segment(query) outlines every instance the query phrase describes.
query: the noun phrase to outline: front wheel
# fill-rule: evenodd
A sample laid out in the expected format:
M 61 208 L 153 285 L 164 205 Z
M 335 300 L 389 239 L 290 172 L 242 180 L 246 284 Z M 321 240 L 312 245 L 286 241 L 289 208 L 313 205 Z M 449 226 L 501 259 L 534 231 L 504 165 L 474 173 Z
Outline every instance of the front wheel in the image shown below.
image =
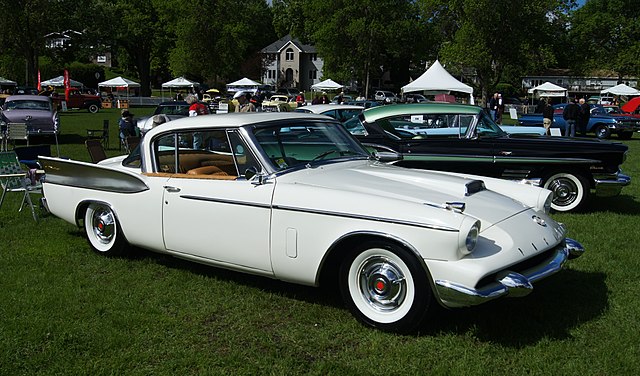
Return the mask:
M 367 242 L 350 252 L 340 267 L 339 284 L 343 299 L 345 304 L 356 318 L 364 324 L 384 330 L 405 333 L 415 329 L 426 319 L 433 296 L 426 274 L 422 266 L 415 257 L 396 245 L 386 242 Z
M 583 176 L 572 173 L 566 173 L 562 172 L 553 174 L 544 180 L 543 187 L 553 192 L 553 200 L 551 206 L 552 209 L 558 212 L 566 212 L 577 209 L 582 206 L 586 202 L 589 192 L 589 185 Z
M 606 125 L 602 124 L 598 126 L 597 125 L 595 132 L 597 138 L 602 139 L 606 139 L 610 137 L 611 133 L 610 128 Z
M 96 104 L 91 104 L 90 106 L 89 104 L 88 110 L 90 113 L 94 113 L 94 114 L 98 112 L 99 110 L 99 106 Z
M 84 222 L 85 231 L 89 242 L 93 250 L 100 254 L 108 256 L 117 256 L 122 255 L 128 250 L 128 244 L 123 234 L 119 223 L 112 209 L 108 206 L 104 204 L 92 203 L 88 207 L 85 213 Z

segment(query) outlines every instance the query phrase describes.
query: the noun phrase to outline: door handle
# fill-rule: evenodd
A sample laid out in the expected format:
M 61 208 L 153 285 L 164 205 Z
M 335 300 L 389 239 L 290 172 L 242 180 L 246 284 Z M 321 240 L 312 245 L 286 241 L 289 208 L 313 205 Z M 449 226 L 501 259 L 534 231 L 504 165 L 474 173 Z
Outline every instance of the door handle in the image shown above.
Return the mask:
M 174 193 L 180 192 L 180 188 L 175 187 L 171 186 L 164 186 L 164 188 L 167 192 Z
M 511 155 L 513 153 L 510 151 L 500 151 L 499 154 L 505 156 Z

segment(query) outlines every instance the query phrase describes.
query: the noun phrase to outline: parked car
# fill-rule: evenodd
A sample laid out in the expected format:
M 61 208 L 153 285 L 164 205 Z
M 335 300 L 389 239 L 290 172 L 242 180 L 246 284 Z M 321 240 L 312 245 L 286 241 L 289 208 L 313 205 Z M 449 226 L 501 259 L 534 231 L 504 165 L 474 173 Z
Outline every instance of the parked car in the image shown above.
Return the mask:
M 344 122 L 360 114 L 364 109 L 364 107 L 357 106 L 353 105 L 341 104 L 321 104 L 317 105 L 311 105 L 298 108 L 294 111 L 299 112 L 305 112 L 324 115 L 329 116 L 341 122 Z
M 136 124 L 141 133 L 145 133 L 152 128 L 152 120 L 154 115 L 166 115 L 168 120 L 171 121 L 180 118 L 189 116 L 189 109 L 190 105 L 185 101 L 166 101 L 157 105 L 152 115 L 143 117 L 135 118 Z M 206 104 L 205 105 L 206 111 L 210 111 L 210 107 Z
M 64 94 L 54 95 L 52 98 L 54 105 L 59 110 L 61 110 L 64 102 L 67 109 L 78 109 L 85 110 L 85 109 L 91 113 L 97 113 L 102 107 L 102 101 L 101 97 L 97 95 L 85 94 L 76 88 L 70 88 L 68 97 Z
M 409 103 L 419 103 L 426 102 L 428 101 L 426 97 L 424 95 L 415 93 L 408 93 L 404 95 L 403 100 L 404 102 Z
M 606 114 L 604 110 L 593 112 L 593 110 L 586 128 L 587 133 L 595 133 L 596 137 L 602 139 L 608 139 L 612 134 L 616 134 L 619 139 L 628 139 L 632 138 L 634 132 L 640 130 L 640 120 L 629 116 L 613 116 Z M 566 127 L 566 122 L 563 117 L 563 111 L 566 104 L 558 104 L 554 106 L 554 117 L 551 128 L 559 128 L 563 134 Z M 532 114 L 522 114 L 518 119 L 519 124 L 529 126 L 542 126 L 543 122 L 542 114 L 538 113 Z M 591 104 L 590 107 L 600 106 Z
M 344 104 L 349 105 L 354 105 L 363 107 L 366 109 L 372 107 L 379 106 L 380 104 L 379 102 L 371 100 L 352 100 L 348 101 L 342 103 Z
M 405 167 L 469 173 L 525 182 L 549 189 L 554 193 L 552 204 L 554 210 L 563 212 L 575 210 L 585 205 L 592 189 L 599 198 L 619 195 L 623 187 L 629 184 L 631 179 L 620 171 L 620 167 L 626 158 L 628 147 L 623 144 L 591 139 L 572 139 L 560 137 L 509 134 L 491 120 L 481 108 L 467 105 L 427 103 L 378 107 L 366 110 L 357 118 L 345 122 L 345 127 L 363 143 L 374 150 L 392 152 L 398 156 L 397 165 Z
M 58 114 L 53 105 L 51 98 L 37 95 L 14 95 L 7 97 L 1 108 L 0 127 L 3 133 L 10 123 L 26 124 L 29 135 L 50 135 L 59 134 L 59 129 L 60 123 Z
M 532 186 L 468 175 L 406 169 L 374 161 L 369 154 L 334 118 L 294 112 L 215 115 L 184 118 L 153 129 L 143 138 L 137 155 L 133 154 L 112 167 L 56 158 L 45 158 L 44 204 L 54 215 L 83 227 L 92 250 L 104 255 L 119 255 L 139 247 L 206 264 L 312 286 L 336 283 L 346 305 L 362 323 L 385 330 L 405 332 L 420 326 L 436 303 L 450 308 L 480 304 L 503 296 L 520 297 L 529 294 L 534 283 L 559 271 L 569 258 L 579 256 L 584 250 L 580 244 L 564 236 L 567 230 L 548 215 L 552 192 Z M 196 134 L 205 138 L 204 149 L 194 149 L 191 142 Z
M 297 103 L 295 102 L 295 98 L 290 98 L 285 95 L 272 95 L 269 99 L 262 102 L 262 111 L 271 112 L 289 112 L 293 108 L 297 107 Z
M 396 94 L 390 91 L 379 90 L 375 92 L 374 97 L 375 100 L 380 101 L 387 104 L 392 103 L 398 103 L 399 99 L 396 95 Z

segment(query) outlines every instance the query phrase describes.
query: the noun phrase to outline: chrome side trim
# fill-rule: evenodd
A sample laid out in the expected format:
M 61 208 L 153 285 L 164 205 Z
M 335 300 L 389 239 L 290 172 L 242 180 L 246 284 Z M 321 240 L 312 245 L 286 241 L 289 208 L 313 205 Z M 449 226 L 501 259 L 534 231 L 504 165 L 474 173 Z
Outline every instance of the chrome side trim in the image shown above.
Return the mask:
M 574 240 L 568 238 L 555 249 L 555 254 L 545 262 L 519 273 L 509 270 L 505 270 L 497 274 L 495 282 L 478 289 L 469 287 L 446 280 L 435 280 L 437 294 L 442 304 L 447 307 L 459 307 L 477 305 L 503 296 L 520 297 L 527 295 L 533 290 L 533 283 L 559 272 L 563 267 L 567 260 L 579 257 L 585 252 L 581 244 Z
M 289 207 L 285 206 L 274 206 L 273 209 L 286 211 L 301 212 L 311 214 L 324 215 L 344 218 L 366 220 L 395 224 L 406 225 L 416 227 L 425 228 L 442 231 L 457 232 L 459 231 L 459 229 L 451 227 L 415 222 L 411 221 L 406 221 L 390 218 L 370 216 L 355 214 L 343 213 L 328 211 L 313 209 Z

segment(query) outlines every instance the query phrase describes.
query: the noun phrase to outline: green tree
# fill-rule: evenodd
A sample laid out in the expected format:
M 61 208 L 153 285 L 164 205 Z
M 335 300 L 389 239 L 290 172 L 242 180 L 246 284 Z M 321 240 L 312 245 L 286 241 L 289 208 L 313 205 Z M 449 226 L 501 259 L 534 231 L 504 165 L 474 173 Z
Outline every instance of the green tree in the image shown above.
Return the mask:
M 516 70 L 522 71 L 533 66 L 546 67 L 556 62 L 552 46 L 553 25 L 557 25 L 568 5 L 568 0 L 536 0 L 522 1 L 500 0 L 419 0 L 422 19 L 433 24 L 433 28 L 441 34 L 439 53 L 442 62 L 448 64 L 448 69 L 454 68 L 471 67 L 475 68 L 479 88 L 483 98 L 487 99 L 487 93 L 503 80 L 505 72 Z
M 8 55 L 23 62 L 16 64 L 15 60 L 10 64 L 3 65 L 6 67 L 11 66 L 14 74 L 18 74 L 15 70 L 17 66 L 22 65 L 23 69 L 25 85 L 34 86 L 37 80 L 38 61 L 45 48 L 45 35 L 57 31 L 61 31 L 71 28 L 68 22 L 70 14 L 74 14 L 75 10 L 88 2 L 84 0 L 78 0 L 75 4 L 70 0 L 51 1 L 47 0 L 0 0 L 0 9 L 7 11 L 0 19 L 0 47 L 4 55 Z M 23 77 L 14 77 L 19 80 Z
M 200 1 L 180 9 L 180 22 L 175 24 L 176 45 L 169 55 L 170 69 L 173 74 L 190 76 L 216 85 L 222 81 L 232 80 L 246 76 L 257 80 L 260 75 L 260 58 L 259 51 L 275 39 L 273 28 L 271 11 L 264 0 L 248 0 L 241 3 L 231 0 L 221 0 L 219 1 Z
M 423 35 L 413 1 L 389 0 L 354 0 L 350 1 L 336 0 L 315 0 L 305 2 L 304 14 L 306 34 L 324 60 L 323 76 L 344 82 L 356 78 L 362 85 L 367 96 L 372 79 L 380 78 L 383 71 L 391 69 L 401 72 L 408 78 L 408 65 L 417 53 L 414 47 L 417 38 Z
M 640 8 L 635 0 L 589 0 L 585 5 L 574 12 L 571 19 L 571 28 L 570 33 L 575 59 L 572 60 L 572 67 L 580 71 L 590 71 L 596 69 L 605 69 L 615 71 L 620 76 L 640 76 Z

